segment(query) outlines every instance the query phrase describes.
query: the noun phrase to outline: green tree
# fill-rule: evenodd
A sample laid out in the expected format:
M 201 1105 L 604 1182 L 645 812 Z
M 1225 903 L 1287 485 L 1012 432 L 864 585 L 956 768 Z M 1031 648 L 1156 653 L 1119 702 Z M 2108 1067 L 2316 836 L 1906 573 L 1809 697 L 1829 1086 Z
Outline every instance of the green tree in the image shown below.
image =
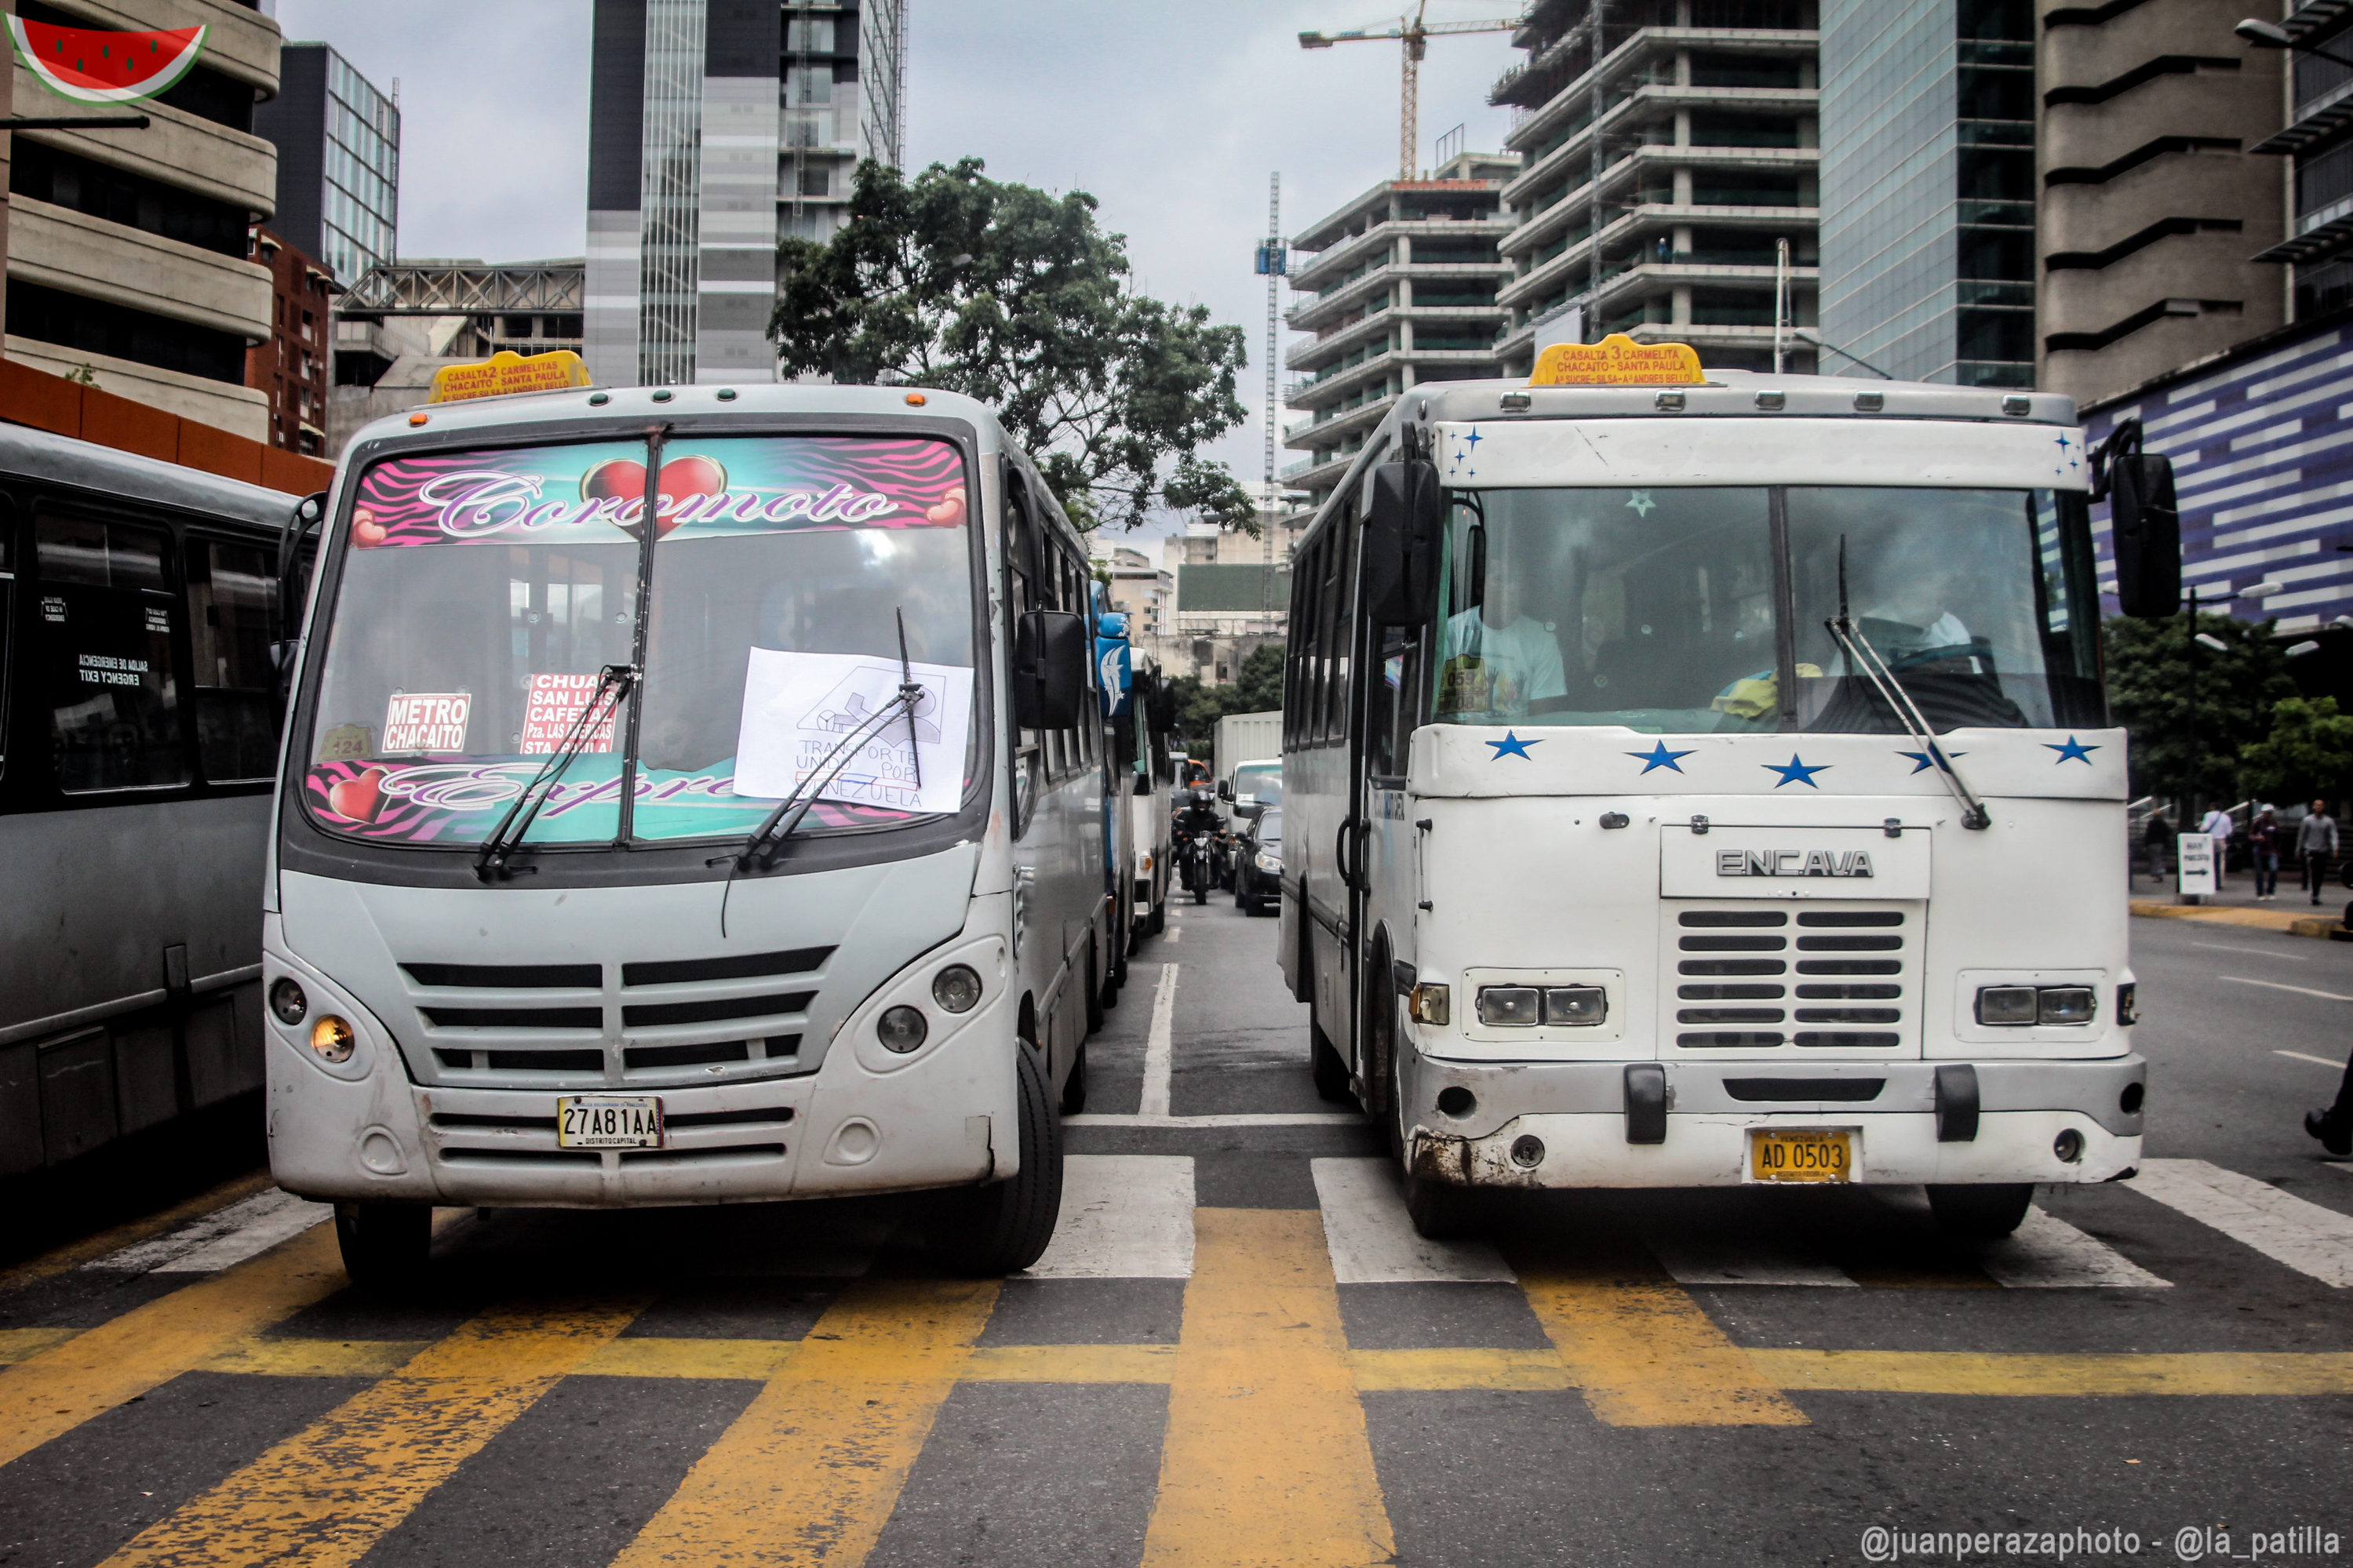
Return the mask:
M 2244 780 L 2255 793 L 2280 799 L 2340 798 L 2339 787 L 2348 766 L 2353 766 L 2353 715 L 2341 714 L 2335 698 L 2324 696 L 2317 699 L 2290 698 L 2273 703 L 2271 732 L 2265 739 L 2242 746 L 2239 755 Z
M 2186 801 L 2192 783 L 2189 695 L 2192 652 L 2196 657 L 2198 792 L 2209 805 L 2238 800 L 2242 748 L 2266 739 L 2275 704 L 2297 695 L 2269 620 L 2247 621 L 2220 614 L 2200 614 L 2197 629 L 2226 644 L 2224 651 L 2192 646 L 2184 616 L 2111 618 L 2104 628 L 2108 689 L 2113 718 L 2129 731 L 2131 787 L 2135 794 Z
M 1268 642 L 1252 650 L 1242 662 L 1231 689 L 1235 695 L 1229 712 L 1262 712 L 1281 710 L 1283 700 L 1283 672 L 1286 644 Z
M 1187 755 L 1207 758 L 1214 735 L 1217 721 L 1229 711 L 1241 710 L 1229 708 L 1228 694 L 1236 689 L 1205 684 L 1196 676 L 1180 676 L 1171 683 L 1176 701 L 1176 731 Z
M 1124 237 L 1098 228 L 1096 199 L 1082 191 L 1060 195 L 985 177 L 979 158 L 928 167 L 912 181 L 871 159 L 860 165 L 847 224 L 825 243 L 788 238 L 778 246 L 780 291 L 768 330 L 785 376 L 826 373 L 839 382 L 918 384 L 969 395 L 990 405 L 1079 527 L 1135 526 L 1158 502 L 1255 535 L 1256 506 L 1223 464 L 1201 459 L 1198 449 L 1245 419 L 1235 380 L 1248 362 L 1242 328 L 1211 323 L 1206 306 L 1176 307 L 1133 291 Z

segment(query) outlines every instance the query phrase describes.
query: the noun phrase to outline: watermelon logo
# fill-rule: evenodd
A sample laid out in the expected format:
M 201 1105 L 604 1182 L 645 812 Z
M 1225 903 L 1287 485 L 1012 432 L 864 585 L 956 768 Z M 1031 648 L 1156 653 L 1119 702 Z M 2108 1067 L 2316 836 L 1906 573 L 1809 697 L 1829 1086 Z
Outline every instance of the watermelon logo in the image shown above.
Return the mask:
M 198 60 L 209 26 L 151 32 L 121 32 L 63 27 L 8 16 L 7 24 L 20 58 L 50 91 L 78 102 L 97 105 L 119 104 L 148 99 L 166 91 L 182 79 Z

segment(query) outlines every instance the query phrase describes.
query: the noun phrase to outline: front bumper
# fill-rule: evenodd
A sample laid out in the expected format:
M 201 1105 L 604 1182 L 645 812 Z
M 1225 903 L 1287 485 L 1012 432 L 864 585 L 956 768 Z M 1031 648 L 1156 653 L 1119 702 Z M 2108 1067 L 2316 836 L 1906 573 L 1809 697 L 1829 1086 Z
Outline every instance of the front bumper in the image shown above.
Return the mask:
M 1404 1088 L 1410 1128 L 1409 1169 L 1422 1178 L 1461 1184 L 1529 1188 L 1739 1185 L 1749 1183 L 1748 1132 L 1760 1128 L 1841 1128 L 1855 1131 L 1852 1181 L 1862 1184 L 2096 1183 L 2113 1178 L 2138 1164 L 2142 1141 L 2147 1061 L 2136 1055 L 2090 1061 L 1976 1061 L 1977 1113 L 1967 1135 L 1937 1109 L 1936 1071 L 1950 1062 L 1822 1063 L 1801 1068 L 1787 1062 L 1662 1063 L 1667 1091 L 1664 1139 L 1638 1143 L 1640 1117 L 1630 1116 L 1625 1063 L 1474 1064 L 1411 1058 Z M 2069 1129 L 2081 1138 L 2081 1153 L 2072 1162 L 2060 1159 L 2053 1143 Z M 1881 1087 L 1865 1100 L 1836 1097 L 1862 1089 L 1856 1079 L 1878 1080 Z M 1527 1136 L 1542 1142 L 1541 1156 L 1525 1164 Z M 1460 1116 L 1439 1110 L 1440 1096 L 1453 1089 L 1471 1096 L 1447 1095 Z M 1823 1085 L 1820 1099 L 1798 1098 L 1802 1086 Z M 1761 1086 L 1772 1086 L 1777 1098 L 1757 1099 Z

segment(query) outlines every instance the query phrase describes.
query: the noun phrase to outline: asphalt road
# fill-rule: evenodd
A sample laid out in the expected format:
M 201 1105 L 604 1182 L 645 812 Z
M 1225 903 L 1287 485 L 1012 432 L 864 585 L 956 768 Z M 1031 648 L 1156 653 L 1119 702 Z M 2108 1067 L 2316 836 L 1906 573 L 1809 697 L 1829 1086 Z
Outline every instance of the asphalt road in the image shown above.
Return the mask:
M 2020 1239 L 1983 1248 L 1937 1236 L 1916 1193 L 1783 1190 L 1558 1195 L 1494 1205 L 1484 1240 L 1435 1247 L 1412 1237 L 1366 1129 L 1314 1096 L 1304 1021 L 1271 963 L 1276 924 L 1218 902 L 1183 911 L 1132 961 L 1128 988 L 1091 1047 L 1091 1105 L 1072 1124 L 1063 1232 L 1037 1270 L 999 1283 L 938 1279 L 910 1246 L 907 1200 L 627 1214 L 445 1214 L 427 1292 L 392 1306 L 348 1291 L 319 1215 L 252 1180 L 1 1274 L 0 1563 L 673 1564 L 1417 1564 L 2014 1562 L 2353 1562 L 2353 1168 L 2320 1158 L 2299 1117 L 2334 1091 L 2353 1000 L 2353 946 L 2156 920 L 2134 927 L 2152 1081 L 2147 1160 L 2135 1182 L 2045 1193 Z

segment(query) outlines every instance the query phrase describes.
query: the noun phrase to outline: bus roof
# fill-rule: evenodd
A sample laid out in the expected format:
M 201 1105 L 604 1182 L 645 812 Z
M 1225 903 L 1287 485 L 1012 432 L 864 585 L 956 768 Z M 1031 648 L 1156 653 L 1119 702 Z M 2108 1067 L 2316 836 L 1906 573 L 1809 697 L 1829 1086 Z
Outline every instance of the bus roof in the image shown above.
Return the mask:
M 2059 394 L 1844 376 L 1709 370 L 1704 382 L 1684 385 L 1580 385 L 1531 386 L 1522 380 L 1470 381 L 1420 384 L 1402 395 L 1393 417 L 1445 421 L 1652 416 L 1755 416 L 1774 413 L 1804 417 L 1967 420 L 2074 426 L 2078 422 L 2073 397 Z
M 345 449 L 349 453 L 372 441 L 417 433 L 441 438 L 452 431 L 501 431 L 535 423 L 576 428 L 582 422 L 610 420 L 628 430 L 640 431 L 654 421 L 691 417 L 813 415 L 953 418 L 969 423 L 981 435 L 983 450 L 994 450 L 1003 440 L 995 416 L 987 405 L 963 395 L 919 387 L 767 384 L 610 388 L 585 387 L 427 405 L 372 422 L 356 433 Z
M 19 426 L 0 425 L 0 471 L 119 497 L 127 497 L 248 521 L 275 530 L 285 524 L 298 496 L 109 447 Z

